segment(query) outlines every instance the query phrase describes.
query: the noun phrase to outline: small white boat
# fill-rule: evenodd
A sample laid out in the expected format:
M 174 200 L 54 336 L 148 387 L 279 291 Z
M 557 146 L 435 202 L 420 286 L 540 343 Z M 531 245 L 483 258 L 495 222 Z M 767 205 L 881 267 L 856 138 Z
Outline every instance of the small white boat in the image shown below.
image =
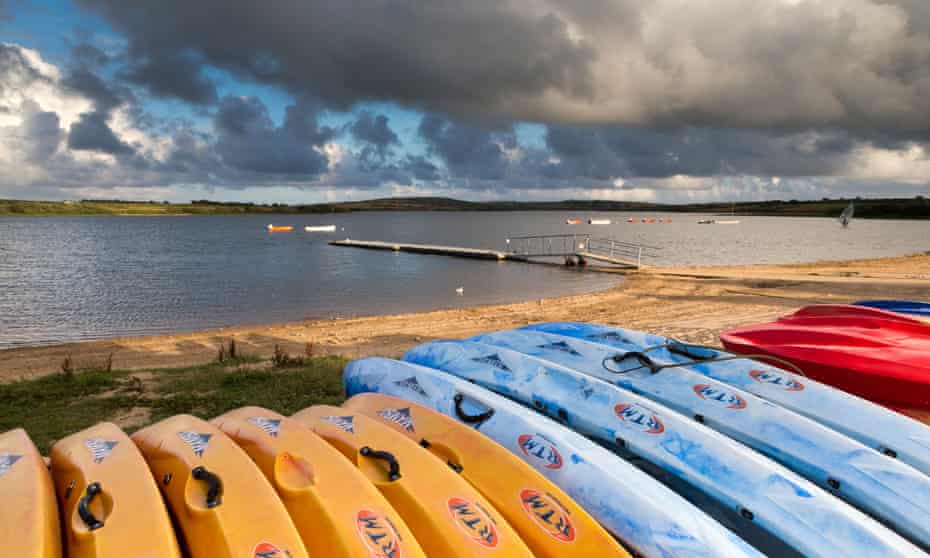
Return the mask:
M 738 224 L 741 222 L 738 220 L 717 220 L 716 219 L 715 224 L 728 225 Z
M 839 222 L 844 228 L 848 227 L 853 217 L 854 213 L 854 202 L 850 202 L 849 206 L 843 211 L 839 218 Z
M 304 228 L 305 232 L 336 232 L 336 225 L 320 225 L 318 226 L 305 226 Z
M 609 219 L 589 219 L 587 224 L 594 225 L 609 225 L 613 222 Z

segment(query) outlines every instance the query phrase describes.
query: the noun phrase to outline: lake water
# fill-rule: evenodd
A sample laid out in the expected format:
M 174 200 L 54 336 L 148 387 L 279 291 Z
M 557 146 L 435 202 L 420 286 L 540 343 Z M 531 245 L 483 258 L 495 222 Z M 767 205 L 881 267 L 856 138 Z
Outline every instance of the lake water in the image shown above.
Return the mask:
M 404 241 L 506 249 L 505 238 L 516 235 L 584 232 L 661 247 L 657 265 L 773 263 L 888 256 L 930 250 L 930 221 L 856 221 L 845 231 L 832 219 L 738 217 L 739 225 L 697 225 L 701 215 L 662 214 L 674 220 L 667 224 L 628 224 L 626 213 L 498 212 L 489 213 L 360 213 L 316 216 L 88 217 L 0 218 L 0 347 L 4 347 L 327 317 L 380 314 L 535 299 L 605 289 L 621 280 L 616 276 L 559 268 L 341 248 L 326 245 L 333 238 Z M 564 225 L 565 218 L 612 218 L 611 226 Z M 336 224 L 340 231 L 331 235 L 303 233 L 305 224 Z M 294 233 L 268 234 L 263 228 L 268 223 L 295 225 Z

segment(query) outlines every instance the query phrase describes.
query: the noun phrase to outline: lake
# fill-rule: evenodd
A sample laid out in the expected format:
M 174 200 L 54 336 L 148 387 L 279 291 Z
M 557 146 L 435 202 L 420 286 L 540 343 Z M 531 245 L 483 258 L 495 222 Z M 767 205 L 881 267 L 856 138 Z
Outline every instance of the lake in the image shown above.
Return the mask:
M 526 300 L 602 290 L 618 283 L 620 277 L 561 268 L 340 248 L 327 245 L 329 239 L 389 240 L 506 249 L 506 238 L 517 235 L 583 232 L 661 247 L 656 265 L 779 263 L 889 256 L 930 250 L 930 222 L 858 220 L 844 230 L 832 219 L 737 216 L 739 225 L 698 225 L 698 214 L 661 214 L 673 223 L 629 224 L 625 219 L 659 215 L 616 213 L 526 212 L 410 213 L 388 212 L 327 215 L 276 215 L 164 217 L 74 217 L 0 218 L 0 347 L 46 344 L 108 337 L 186 331 L 214 327 L 423 310 Z M 610 226 L 564 225 L 565 218 L 593 218 L 613 219 Z M 304 233 L 306 224 L 336 224 L 336 234 Z M 263 229 L 269 223 L 296 226 L 293 233 L 270 234 Z

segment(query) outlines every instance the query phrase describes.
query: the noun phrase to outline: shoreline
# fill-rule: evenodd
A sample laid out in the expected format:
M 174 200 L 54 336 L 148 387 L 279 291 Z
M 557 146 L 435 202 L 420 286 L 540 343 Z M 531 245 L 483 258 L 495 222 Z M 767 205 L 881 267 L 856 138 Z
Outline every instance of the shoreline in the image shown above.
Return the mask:
M 821 302 L 849 302 L 864 298 L 930 298 L 930 251 L 916 255 L 868 260 L 772 265 L 652 268 L 624 274 L 625 280 L 618 286 L 599 292 L 528 301 L 422 312 L 301 321 L 100 340 L 0 350 L 0 383 L 59 372 L 66 357 L 76 369 L 101 367 L 111 356 L 113 369 L 136 370 L 193 366 L 213 362 L 220 344 L 234 338 L 242 353 L 266 358 L 278 347 L 291 354 L 304 355 L 308 346 L 313 355 L 340 355 L 350 358 L 374 355 L 398 357 L 412 345 L 439 338 L 460 338 L 492 330 L 505 329 L 543 321 L 587 321 L 620 325 L 694 342 L 717 345 L 719 332 L 733 327 L 773 319 L 803 305 Z

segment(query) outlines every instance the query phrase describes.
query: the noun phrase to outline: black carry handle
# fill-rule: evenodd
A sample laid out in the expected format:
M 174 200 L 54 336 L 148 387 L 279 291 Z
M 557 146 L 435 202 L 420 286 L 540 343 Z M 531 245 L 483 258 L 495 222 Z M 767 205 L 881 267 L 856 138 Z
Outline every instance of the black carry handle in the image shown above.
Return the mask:
M 213 508 L 220 505 L 223 491 L 222 483 L 219 477 L 202 466 L 198 466 L 192 470 L 192 477 L 197 480 L 206 482 L 208 487 L 206 497 L 206 504 L 207 508 Z
M 99 482 L 95 482 L 88 485 L 84 496 L 79 500 L 78 507 L 78 515 L 85 524 L 90 532 L 101 528 L 105 525 L 103 521 L 95 517 L 89 508 L 90 503 L 94 497 L 102 492 L 102 488 Z
M 362 456 L 369 457 L 382 460 L 388 463 L 389 467 L 388 479 L 392 482 L 401 479 L 400 467 L 398 462 L 394 455 L 386 451 L 382 451 L 374 450 L 368 446 L 363 446 L 360 451 Z
M 477 415 L 469 415 L 464 412 L 461 405 L 464 400 L 464 396 L 461 394 L 456 394 L 454 397 L 455 411 L 459 419 L 468 424 L 481 423 L 489 419 L 493 416 L 495 411 L 491 409 Z

